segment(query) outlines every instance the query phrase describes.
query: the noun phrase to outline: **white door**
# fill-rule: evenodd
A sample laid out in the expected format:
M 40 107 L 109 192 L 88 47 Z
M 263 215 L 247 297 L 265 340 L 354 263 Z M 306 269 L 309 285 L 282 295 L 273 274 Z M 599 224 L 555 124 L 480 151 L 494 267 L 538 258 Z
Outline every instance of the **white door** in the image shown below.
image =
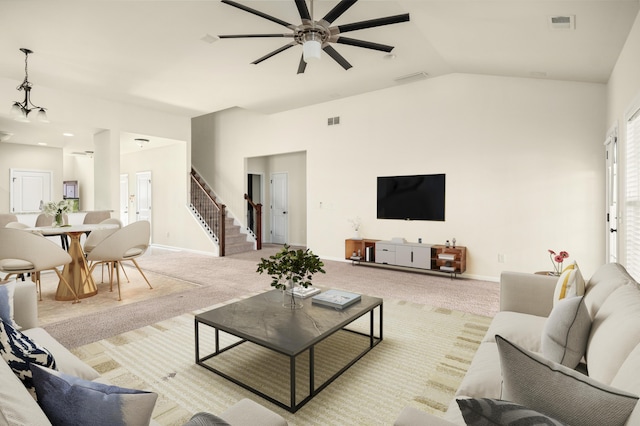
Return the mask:
M 51 201 L 52 191 L 52 171 L 40 171 L 11 169 L 10 174 L 11 202 L 10 211 L 14 213 L 29 212 L 37 212 L 41 210 L 43 203 Z
M 137 191 L 136 196 L 136 221 L 146 220 L 151 222 L 152 192 L 151 172 L 149 171 L 136 173 L 137 186 L 136 184 Z
M 617 241 L 618 229 L 618 167 L 617 144 L 617 127 L 610 132 L 605 142 L 606 158 L 606 191 L 607 209 L 605 219 L 606 261 L 610 263 L 617 262 L 617 249 L 618 245 Z
M 271 242 L 275 244 L 283 244 L 287 243 L 288 231 L 288 177 L 287 173 L 273 173 L 271 177 Z
M 129 183 L 128 174 L 120 174 L 120 219 L 123 226 L 128 225 L 129 221 Z

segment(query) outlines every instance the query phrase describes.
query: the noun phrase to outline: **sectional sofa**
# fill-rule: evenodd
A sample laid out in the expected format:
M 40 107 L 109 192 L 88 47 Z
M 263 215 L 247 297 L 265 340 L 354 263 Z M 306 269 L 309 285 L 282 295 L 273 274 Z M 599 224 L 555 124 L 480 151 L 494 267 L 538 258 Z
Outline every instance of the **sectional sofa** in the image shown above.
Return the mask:
M 115 397 L 114 405 L 119 405 L 120 414 L 127 419 L 125 424 L 148 424 L 157 396 L 153 392 L 116 393 L 116 389 L 105 384 L 97 371 L 84 363 L 64 347 L 43 329 L 37 326 L 37 297 L 34 283 L 17 281 L 12 285 L 13 319 L 21 330 L 14 332 L 12 326 L 5 326 L 6 321 L 0 321 L 0 352 L 5 352 L 0 359 L 0 426 L 70 424 L 65 415 L 75 420 L 81 416 L 94 416 L 95 420 L 72 424 L 112 425 L 119 423 L 108 420 L 108 415 L 118 415 L 106 408 Z M 287 422 L 279 415 L 248 399 L 243 399 L 218 416 L 206 413 L 198 413 L 185 425 L 255 425 L 286 426 Z M 11 351 L 11 346 L 19 346 L 23 349 L 28 348 L 31 355 L 40 359 L 52 358 L 55 363 L 56 371 L 38 367 L 29 367 L 33 372 L 32 383 L 37 391 L 38 403 L 14 371 L 22 363 L 18 358 L 6 353 Z M 0 304 L 8 299 L 6 287 L 0 290 Z M 94 403 L 91 396 L 101 391 L 101 402 Z M 77 388 L 91 389 L 78 396 Z M 37 346 L 31 348 L 26 340 L 29 340 Z M 72 401 L 81 401 L 77 406 L 73 406 Z M 40 406 L 47 406 L 47 415 Z M 142 418 L 146 407 L 146 420 Z M 152 419 L 149 424 L 158 425 Z M 47 351 L 38 351 L 43 347 Z M 64 397 L 58 392 L 64 392 Z
M 579 273 L 559 278 L 541 275 L 507 272 L 501 275 L 500 312 L 496 315 L 443 418 L 433 416 L 413 406 L 404 408 L 395 422 L 396 426 L 420 425 L 483 424 L 506 424 L 534 417 L 538 423 L 513 423 L 518 424 L 626 425 L 640 425 L 640 406 L 637 402 L 640 394 L 640 287 L 621 265 L 613 263 L 601 266 L 586 283 Z M 559 300 L 559 287 L 570 278 L 578 288 L 577 295 Z M 584 285 L 584 297 L 580 296 L 580 285 Z

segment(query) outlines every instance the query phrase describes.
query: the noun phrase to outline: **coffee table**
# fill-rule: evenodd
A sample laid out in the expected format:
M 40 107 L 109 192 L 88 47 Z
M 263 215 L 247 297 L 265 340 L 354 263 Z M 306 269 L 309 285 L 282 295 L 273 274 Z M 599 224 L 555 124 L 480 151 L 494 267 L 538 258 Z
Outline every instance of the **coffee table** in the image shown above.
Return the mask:
M 312 304 L 311 298 L 303 299 L 303 309 L 292 310 L 282 307 L 282 292 L 278 290 L 271 290 L 243 300 L 219 307 L 195 316 L 195 359 L 196 363 L 271 402 L 294 413 L 383 340 L 383 299 L 362 295 L 361 301 L 341 310 Z M 286 404 L 242 381 L 205 362 L 246 342 L 252 343 L 289 357 L 290 403 Z M 315 385 L 315 347 L 321 342 L 341 330 L 369 338 L 366 347 L 329 378 L 319 385 Z M 308 353 L 309 394 L 296 403 L 296 358 L 303 353 Z M 200 327 L 201 323 L 215 329 L 215 352 L 200 356 Z M 369 313 L 369 332 L 365 333 L 345 328 L 346 326 Z M 220 343 L 220 331 L 236 337 L 240 339 L 224 347 Z M 375 333 L 375 313 L 376 308 L 378 312 L 378 334 Z

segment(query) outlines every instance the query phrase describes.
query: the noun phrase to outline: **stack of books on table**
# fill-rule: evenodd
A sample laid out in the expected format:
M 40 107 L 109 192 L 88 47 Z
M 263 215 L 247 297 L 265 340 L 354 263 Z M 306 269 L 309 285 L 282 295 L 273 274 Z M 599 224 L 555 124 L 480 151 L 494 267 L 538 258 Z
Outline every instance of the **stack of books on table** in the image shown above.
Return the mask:
M 293 290 L 293 292 L 295 297 L 306 298 L 317 294 L 321 292 L 320 288 L 315 288 L 310 286 L 306 288 L 301 286 L 296 286 Z M 287 289 L 286 292 L 287 294 L 291 294 L 291 289 Z
M 312 297 L 312 303 L 325 306 L 341 309 L 345 308 L 361 300 L 361 295 L 359 294 L 338 290 L 331 289 L 323 292 Z

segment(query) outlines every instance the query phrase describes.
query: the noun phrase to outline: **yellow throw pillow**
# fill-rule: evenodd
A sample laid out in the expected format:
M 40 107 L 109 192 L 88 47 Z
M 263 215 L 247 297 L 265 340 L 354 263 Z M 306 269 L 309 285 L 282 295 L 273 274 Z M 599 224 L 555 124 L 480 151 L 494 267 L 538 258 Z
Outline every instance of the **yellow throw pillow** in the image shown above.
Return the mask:
M 568 297 L 579 296 L 584 295 L 585 287 L 585 282 L 583 277 L 576 262 L 574 262 L 566 267 L 565 267 L 557 282 L 554 293 L 554 297 L 553 301 L 555 306 L 557 301 L 561 300 Z

